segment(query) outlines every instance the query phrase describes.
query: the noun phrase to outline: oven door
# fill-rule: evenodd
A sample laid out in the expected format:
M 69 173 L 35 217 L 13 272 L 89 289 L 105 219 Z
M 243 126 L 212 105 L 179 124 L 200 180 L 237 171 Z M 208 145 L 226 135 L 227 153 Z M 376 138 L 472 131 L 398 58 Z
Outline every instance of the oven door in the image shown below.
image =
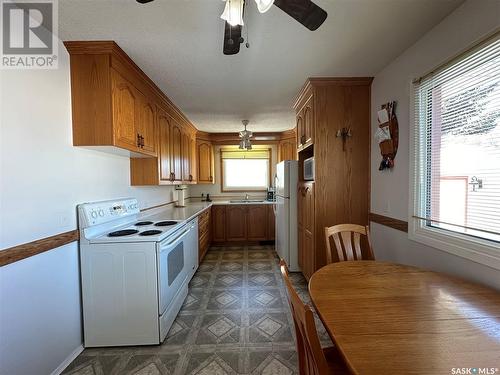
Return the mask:
M 159 315 L 162 315 L 170 304 L 184 282 L 188 274 L 185 262 L 186 257 L 185 254 L 187 250 L 186 245 L 185 238 L 189 235 L 192 229 L 190 226 L 185 226 L 177 233 L 160 243 L 159 250 L 158 282 L 159 286 Z

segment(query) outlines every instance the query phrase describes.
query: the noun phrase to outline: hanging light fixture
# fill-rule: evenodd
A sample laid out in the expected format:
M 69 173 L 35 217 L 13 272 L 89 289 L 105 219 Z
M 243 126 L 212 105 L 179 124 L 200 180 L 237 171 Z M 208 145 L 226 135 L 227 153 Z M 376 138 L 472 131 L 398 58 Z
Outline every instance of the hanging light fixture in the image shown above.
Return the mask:
M 272 6 L 274 2 L 274 0 L 255 0 L 256 4 L 257 2 L 257 7 L 260 13 L 264 13 L 268 11 Z
M 243 120 L 242 122 L 244 126 L 244 130 L 240 132 L 239 133 L 239 137 L 241 138 L 239 146 L 239 149 L 250 150 L 252 149 L 252 145 L 250 139 L 253 135 L 251 131 L 247 130 L 247 126 L 249 122 L 248 120 Z
M 244 25 L 243 18 L 243 14 L 244 0 L 222 0 L 226 2 L 225 7 L 223 12 L 221 18 L 226 21 L 232 26 L 240 25 L 242 26 Z

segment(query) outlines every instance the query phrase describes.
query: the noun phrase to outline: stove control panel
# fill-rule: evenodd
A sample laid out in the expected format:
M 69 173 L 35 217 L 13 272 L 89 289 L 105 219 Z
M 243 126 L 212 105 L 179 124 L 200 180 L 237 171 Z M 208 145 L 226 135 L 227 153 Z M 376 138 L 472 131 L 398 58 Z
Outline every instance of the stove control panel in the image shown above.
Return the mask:
M 138 202 L 136 199 L 130 198 L 132 199 L 115 200 L 81 204 L 78 208 L 81 219 L 85 220 L 87 226 L 91 226 L 101 224 L 127 216 L 128 216 L 140 213 Z

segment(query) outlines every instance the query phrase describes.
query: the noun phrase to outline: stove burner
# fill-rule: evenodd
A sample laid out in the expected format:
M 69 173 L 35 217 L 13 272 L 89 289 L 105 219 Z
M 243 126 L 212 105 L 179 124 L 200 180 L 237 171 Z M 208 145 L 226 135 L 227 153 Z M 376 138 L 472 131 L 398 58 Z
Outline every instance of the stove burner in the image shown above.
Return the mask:
M 175 225 L 178 223 L 175 221 L 161 221 L 154 224 L 156 226 L 168 226 Z
M 144 226 L 153 224 L 153 222 L 151 221 L 139 221 L 141 222 L 137 222 L 137 223 L 133 225 L 138 226 Z
M 108 237 L 118 237 L 130 235 L 138 233 L 140 231 L 133 229 L 127 229 L 125 230 L 120 230 L 108 233 Z
M 153 235 L 160 234 L 163 232 L 160 230 L 146 230 L 148 231 L 144 231 L 138 234 L 141 236 L 148 236 Z

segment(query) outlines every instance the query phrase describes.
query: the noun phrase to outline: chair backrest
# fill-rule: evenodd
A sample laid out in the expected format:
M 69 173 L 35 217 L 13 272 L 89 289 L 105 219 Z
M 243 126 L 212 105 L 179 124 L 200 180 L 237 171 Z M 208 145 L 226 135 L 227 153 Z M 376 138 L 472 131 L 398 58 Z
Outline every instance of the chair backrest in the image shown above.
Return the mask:
M 325 233 L 327 253 L 327 263 L 332 263 L 335 259 L 332 253 L 330 237 L 332 237 L 336 250 L 338 261 L 363 260 L 373 260 L 374 258 L 368 226 L 364 226 L 353 224 L 341 224 L 325 228 Z M 361 235 L 365 235 L 367 239 L 368 247 L 365 252 L 364 256 L 360 246 L 361 239 Z
M 295 290 L 289 278 L 288 271 L 285 261 L 281 259 L 280 264 L 281 272 L 288 291 L 288 298 L 293 317 L 296 335 L 299 364 L 299 374 L 315 375 L 328 374 L 329 372 L 328 364 L 322 349 L 316 329 L 313 312 L 310 307 L 304 304 Z

